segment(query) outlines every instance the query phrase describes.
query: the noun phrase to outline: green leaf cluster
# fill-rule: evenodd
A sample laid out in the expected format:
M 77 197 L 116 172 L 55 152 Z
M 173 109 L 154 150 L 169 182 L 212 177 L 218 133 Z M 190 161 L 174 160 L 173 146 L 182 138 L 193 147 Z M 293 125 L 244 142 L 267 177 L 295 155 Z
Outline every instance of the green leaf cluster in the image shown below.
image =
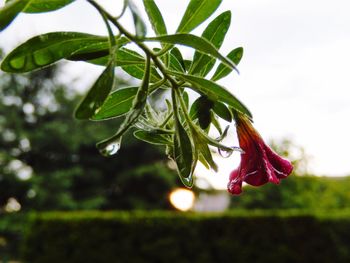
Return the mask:
M 239 47 L 234 49 L 225 57 L 219 50 L 223 43 L 231 23 L 231 11 L 226 11 L 209 20 L 223 0 L 190 0 L 174 34 L 169 34 L 163 15 L 154 0 L 142 0 L 148 19 L 156 36 L 151 37 L 147 36 L 146 23 L 133 1 L 126 0 L 121 14 L 115 18 L 95 0 L 87 0 L 97 11 L 105 22 L 108 36 L 99 36 L 78 32 L 53 32 L 33 37 L 10 52 L 1 63 L 1 69 L 6 72 L 21 73 L 38 70 L 64 59 L 74 61 L 82 61 L 105 67 L 75 111 L 75 118 L 83 120 L 101 121 L 123 117 L 124 119 L 113 136 L 97 144 L 101 152 L 107 155 L 116 153 L 120 147 L 122 137 L 129 129 L 134 128 L 134 137 L 153 144 L 164 145 L 166 154 L 175 161 L 181 181 L 188 187 L 193 186 L 193 172 L 199 160 L 207 167 L 217 171 L 217 166 L 212 157 L 213 147 L 231 153 L 237 147 L 227 147 L 219 142 L 226 136 L 227 129 L 222 129 L 220 120 L 232 123 L 232 111 L 238 111 L 252 119 L 252 115 L 246 106 L 228 89 L 216 82 L 234 70 L 238 72 L 237 66 L 243 56 L 243 49 Z M 52 1 L 38 0 L 11 0 L 0 11 L 0 30 L 5 29 L 20 12 L 37 13 L 52 11 L 70 4 L 73 0 L 56 0 Z M 115 68 L 120 68 L 132 77 L 141 81 L 139 86 L 121 88 L 115 85 L 117 76 L 115 74 Z M 120 19 L 126 12 L 130 12 L 135 25 L 130 31 L 121 24 Z M 187 46 L 194 50 L 193 58 L 185 58 L 178 46 Z M 210 21 L 200 37 L 190 33 L 205 21 Z M 217 139 L 210 138 L 209 133 L 213 126 L 221 136 Z M 155 97 L 162 102 L 162 106 L 151 104 Z M 149 48 L 148 42 L 158 43 L 158 48 Z M 195 101 L 190 103 L 189 96 L 199 96 Z M 219 63 L 211 77 L 208 76 L 218 61 Z M 137 50 L 126 45 L 130 43 L 136 44 Z

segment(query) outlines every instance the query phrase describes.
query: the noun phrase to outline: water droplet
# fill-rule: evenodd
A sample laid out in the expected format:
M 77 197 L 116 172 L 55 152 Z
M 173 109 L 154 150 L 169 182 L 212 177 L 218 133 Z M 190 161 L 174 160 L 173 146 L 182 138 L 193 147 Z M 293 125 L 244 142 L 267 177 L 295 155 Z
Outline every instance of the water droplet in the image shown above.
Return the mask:
M 218 148 L 218 151 L 220 155 L 224 158 L 228 158 L 232 155 L 234 151 L 237 151 L 241 153 L 242 154 L 246 153 L 239 147 L 235 146 L 234 146 L 229 148 L 231 148 L 231 150 L 229 150 Z
M 17 70 L 21 69 L 25 66 L 26 58 L 27 57 L 22 56 L 20 57 L 15 58 L 9 61 L 10 65 L 13 69 L 17 69 Z
M 218 148 L 218 153 L 219 153 L 221 157 L 226 158 L 228 158 L 232 155 L 233 151 L 234 150 L 226 150 Z
M 105 147 L 100 149 L 101 154 L 105 156 L 110 156 L 116 154 L 119 150 L 121 146 L 121 137 L 120 139 L 109 144 Z
M 49 64 L 53 62 L 54 62 L 55 58 L 51 55 L 49 51 L 42 51 L 40 50 L 33 53 L 33 57 L 34 63 L 38 66 L 44 66 Z

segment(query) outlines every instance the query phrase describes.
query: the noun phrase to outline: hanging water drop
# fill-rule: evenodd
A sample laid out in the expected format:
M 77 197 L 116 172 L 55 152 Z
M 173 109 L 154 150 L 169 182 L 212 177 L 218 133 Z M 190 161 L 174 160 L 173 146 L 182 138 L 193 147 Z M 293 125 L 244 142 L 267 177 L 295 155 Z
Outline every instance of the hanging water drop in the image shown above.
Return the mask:
M 121 139 L 117 140 L 119 141 L 115 141 L 109 144 L 103 148 L 100 149 L 100 153 L 105 156 L 110 156 L 116 154 L 119 150 L 121 146 Z
M 218 153 L 219 153 L 221 157 L 226 158 L 228 158 L 232 155 L 233 151 L 234 150 L 226 150 L 219 148 L 218 149 Z
M 237 151 L 241 153 L 242 154 L 244 154 L 244 152 L 240 147 L 234 146 L 229 148 L 232 150 L 229 150 L 218 148 L 218 151 L 220 155 L 224 158 L 228 158 L 232 155 L 234 151 Z

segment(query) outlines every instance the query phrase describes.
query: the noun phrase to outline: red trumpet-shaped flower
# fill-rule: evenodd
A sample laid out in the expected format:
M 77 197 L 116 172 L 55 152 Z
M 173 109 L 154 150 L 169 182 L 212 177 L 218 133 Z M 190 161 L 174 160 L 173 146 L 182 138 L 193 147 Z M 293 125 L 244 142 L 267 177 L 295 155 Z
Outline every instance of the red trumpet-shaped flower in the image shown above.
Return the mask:
M 242 183 L 245 182 L 254 186 L 259 186 L 269 182 L 276 184 L 280 183 L 280 179 L 286 178 L 291 173 L 293 169 L 291 162 L 279 156 L 268 146 L 264 142 L 260 135 L 254 128 L 248 118 L 241 114 L 237 113 L 235 117 L 237 133 L 240 147 L 243 151 L 241 155 L 241 162 L 238 168 L 231 172 L 228 185 L 228 191 L 232 194 L 240 194 L 242 191 Z

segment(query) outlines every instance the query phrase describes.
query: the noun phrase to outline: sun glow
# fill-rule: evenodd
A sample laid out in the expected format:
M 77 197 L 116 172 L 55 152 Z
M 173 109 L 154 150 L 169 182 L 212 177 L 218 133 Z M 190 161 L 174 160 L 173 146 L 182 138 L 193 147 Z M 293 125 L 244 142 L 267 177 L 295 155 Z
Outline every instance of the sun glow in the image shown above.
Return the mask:
M 190 210 L 193 206 L 194 205 L 195 197 L 193 192 L 187 189 L 182 188 L 178 188 L 173 191 L 170 194 L 169 198 L 172 205 L 177 209 L 181 211 L 186 211 Z

